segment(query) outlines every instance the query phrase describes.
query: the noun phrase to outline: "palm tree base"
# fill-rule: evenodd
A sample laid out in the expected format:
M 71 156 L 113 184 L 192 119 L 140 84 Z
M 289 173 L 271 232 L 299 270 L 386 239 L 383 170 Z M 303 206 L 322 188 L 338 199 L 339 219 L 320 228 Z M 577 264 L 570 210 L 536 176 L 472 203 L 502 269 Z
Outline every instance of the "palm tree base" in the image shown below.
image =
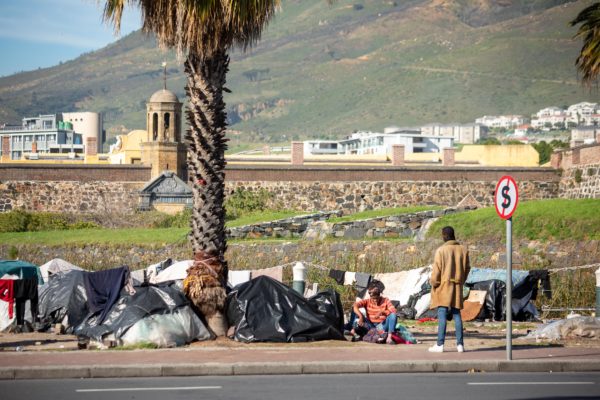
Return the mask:
M 218 311 L 211 316 L 206 318 L 209 330 L 217 337 L 226 336 L 228 328 L 227 318 L 220 312 Z

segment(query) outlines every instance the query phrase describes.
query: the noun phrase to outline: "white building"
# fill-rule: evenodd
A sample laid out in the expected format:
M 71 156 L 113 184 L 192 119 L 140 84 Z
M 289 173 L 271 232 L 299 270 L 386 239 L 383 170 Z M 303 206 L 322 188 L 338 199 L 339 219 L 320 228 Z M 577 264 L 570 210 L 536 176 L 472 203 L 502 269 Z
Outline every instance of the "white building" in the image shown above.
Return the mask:
M 474 144 L 482 138 L 487 136 L 487 128 L 480 124 L 446 124 L 432 123 L 421 127 L 421 134 L 432 136 L 449 136 L 453 137 L 456 143 L 469 144 Z
M 476 124 L 480 124 L 489 128 L 501 128 L 510 129 L 528 122 L 527 119 L 520 115 L 501 115 L 499 116 L 486 116 L 476 119 Z
M 101 114 L 93 112 L 68 112 L 66 113 L 62 113 L 62 118 L 64 122 L 72 122 L 73 130 L 81 134 L 83 138 L 83 144 L 87 146 L 87 138 L 91 137 L 96 138 L 97 146 L 96 152 L 102 152 L 102 144 L 104 140 L 103 122 Z
M 385 133 L 370 132 L 362 131 L 354 133 L 346 139 L 338 141 L 327 141 L 323 140 L 305 141 L 304 146 L 305 154 L 320 155 L 327 154 L 350 155 L 354 154 L 359 155 L 390 155 L 392 152 L 392 145 L 399 144 L 405 146 L 405 154 L 430 152 L 435 153 L 440 152 L 445 148 L 453 147 L 455 139 L 451 136 L 423 135 L 418 128 L 402 128 L 392 127 L 386 128 Z
M 0 129 L 0 152 L 9 154 L 11 160 L 20 160 L 25 153 L 60 154 L 67 154 L 74 157 L 78 153 L 83 153 L 84 147 L 81 134 L 75 132 L 72 124 L 61 120 L 61 115 L 50 114 L 34 117 L 22 118 L 22 126 L 5 126 Z
M 575 147 L 579 145 L 585 144 L 589 144 L 597 142 L 598 138 L 600 138 L 600 127 L 594 126 L 579 126 L 572 129 L 571 132 L 571 147 Z
M 569 106 L 566 112 L 568 116 L 568 120 L 578 125 L 600 125 L 600 106 L 596 103 L 582 102 Z

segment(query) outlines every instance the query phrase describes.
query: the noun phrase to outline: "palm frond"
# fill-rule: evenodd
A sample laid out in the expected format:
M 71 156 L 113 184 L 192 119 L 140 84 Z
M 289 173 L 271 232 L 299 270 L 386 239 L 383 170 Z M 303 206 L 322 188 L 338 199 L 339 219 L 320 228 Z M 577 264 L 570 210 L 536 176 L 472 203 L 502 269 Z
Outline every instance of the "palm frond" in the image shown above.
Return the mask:
M 581 80 L 584 85 L 590 86 L 597 80 L 600 75 L 600 1 L 582 10 L 570 23 L 571 26 L 580 25 L 578 30 L 574 37 L 576 38 L 583 39 L 583 45 L 579 55 L 575 63 L 581 75 Z

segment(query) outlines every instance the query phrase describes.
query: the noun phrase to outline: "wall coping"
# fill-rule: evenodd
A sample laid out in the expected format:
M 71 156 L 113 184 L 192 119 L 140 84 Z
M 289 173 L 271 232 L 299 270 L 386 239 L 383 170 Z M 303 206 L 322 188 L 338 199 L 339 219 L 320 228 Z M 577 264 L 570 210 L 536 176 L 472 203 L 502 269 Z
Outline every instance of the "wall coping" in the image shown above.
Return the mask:
M 50 164 L 34 163 L 36 164 L 20 163 L 0 163 L 0 169 L 47 169 L 45 168 L 54 169 L 62 169 L 97 170 L 101 169 L 108 170 L 120 169 L 137 170 L 150 170 L 151 167 L 139 165 L 127 164 Z

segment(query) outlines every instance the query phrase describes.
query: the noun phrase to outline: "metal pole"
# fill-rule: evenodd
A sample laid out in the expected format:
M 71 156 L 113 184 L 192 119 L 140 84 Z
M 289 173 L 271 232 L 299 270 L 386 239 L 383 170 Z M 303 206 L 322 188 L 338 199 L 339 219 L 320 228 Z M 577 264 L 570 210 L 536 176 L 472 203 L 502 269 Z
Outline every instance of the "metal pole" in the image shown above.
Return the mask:
M 507 360 L 512 360 L 512 217 L 506 220 L 506 254 L 507 268 L 506 291 L 506 342 Z

